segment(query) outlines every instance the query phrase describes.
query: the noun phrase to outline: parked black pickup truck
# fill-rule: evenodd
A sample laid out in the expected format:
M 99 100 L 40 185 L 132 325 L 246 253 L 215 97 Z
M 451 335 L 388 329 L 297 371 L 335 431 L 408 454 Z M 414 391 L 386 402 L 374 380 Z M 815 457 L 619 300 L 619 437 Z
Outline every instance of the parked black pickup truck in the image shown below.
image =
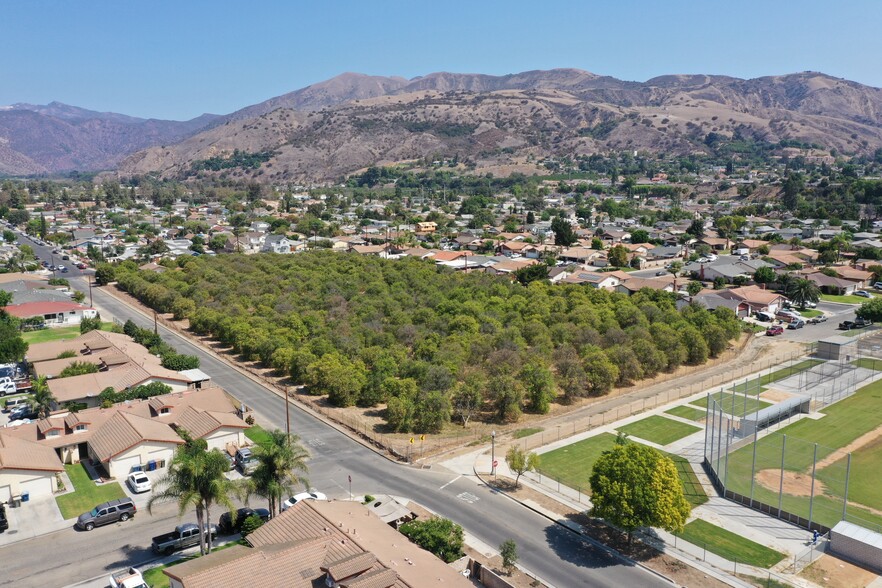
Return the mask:
M 4 504 L 0 504 L 0 533 L 1 533 L 8 529 L 9 526 L 6 512 Z
M 844 330 L 859 329 L 871 326 L 873 324 L 872 321 L 866 320 L 862 318 L 858 317 L 853 321 L 844 321 L 839 324 L 839 329 Z
M 194 546 L 199 544 L 199 530 L 197 525 L 192 523 L 185 523 L 176 527 L 174 531 L 152 538 L 152 548 L 155 553 L 162 554 L 169 554 L 175 551 Z M 210 533 L 213 540 L 217 535 L 217 527 L 212 525 L 206 533 Z

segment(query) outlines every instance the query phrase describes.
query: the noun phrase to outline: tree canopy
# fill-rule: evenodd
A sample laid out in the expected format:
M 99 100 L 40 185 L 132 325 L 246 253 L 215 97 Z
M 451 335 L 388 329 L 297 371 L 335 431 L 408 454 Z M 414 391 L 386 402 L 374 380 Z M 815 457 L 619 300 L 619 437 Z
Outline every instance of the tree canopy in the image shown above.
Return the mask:
M 604 452 L 596 462 L 590 478 L 593 508 L 592 514 L 607 521 L 628 532 L 629 541 L 634 530 L 641 527 L 657 527 L 673 532 L 681 531 L 692 509 L 685 499 L 675 463 L 656 449 L 620 437 L 612 449 Z
M 515 421 L 524 409 L 542 413 L 563 393 L 565 400 L 606 393 L 613 385 L 630 383 L 688 363 L 700 364 L 740 333 L 741 323 L 730 309 L 676 308 L 672 293 L 645 290 L 632 296 L 566 284 L 553 285 L 541 279 L 525 285 L 484 273 L 458 273 L 419 259 L 386 260 L 373 257 L 318 251 L 289 256 L 269 255 L 200 257 L 188 261 L 179 271 L 147 272 L 126 261 L 115 269 L 119 286 L 159 312 L 179 311 L 197 334 L 211 335 L 247 360 L 259 360 L 340 406 L 387 404 L 386 416 L 392 429 L 422 433 L 440 429 L 454 413 L 463 422 L 473 417 Z M 163 357 L 172 350 L 151 332 L 127 323 L 126 332 Z

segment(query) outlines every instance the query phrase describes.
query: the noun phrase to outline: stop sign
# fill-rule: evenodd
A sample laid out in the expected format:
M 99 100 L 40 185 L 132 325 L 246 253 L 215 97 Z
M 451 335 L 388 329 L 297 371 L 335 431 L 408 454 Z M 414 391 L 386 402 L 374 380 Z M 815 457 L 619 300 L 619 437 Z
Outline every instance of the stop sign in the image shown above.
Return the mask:
M 494 460 L 492 463 L 492 467 L 495 468 L 498 466 L 498 460 Z

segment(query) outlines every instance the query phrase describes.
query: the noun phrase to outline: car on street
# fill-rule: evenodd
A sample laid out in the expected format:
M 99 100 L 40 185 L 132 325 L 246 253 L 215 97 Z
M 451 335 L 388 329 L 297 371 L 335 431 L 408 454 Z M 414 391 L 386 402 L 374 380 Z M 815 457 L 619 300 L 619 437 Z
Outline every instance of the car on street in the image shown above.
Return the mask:
M 870 293 L 864 290 L 858 290 L 854 292 L 854 295 L 857 296 L 867 298 L 871 298 L 872 296 Z
M 655 275 L 658 276 L 663 276 L 667 275 L 668 272 L 666 271 L 657 271 Z
M 9 422 L 25 419 L 33 419 L 37 417 L 37 412 L 28 404 L 24 404 L 11 410 L 9 414 Z
M 774 320 L 774 316 L 768 313 L 762 312 L 756 312 L 754 316 L 757 321 L 764 322 L 770 322 Z
M 176 551 L 200 544 L 198 524 L 190 523 L 184 523 L 176 527 L 175 530 L 152 538 L 152 548 L 155 553 L 168 555 Z M 218 530 L 216 526 L 211 525 L 205 531 L 206 536 L 210 534 L 212 539 L 217 536 Z
M 882 290 L 882 282 L 875 282 L 873 286 L 873 288 L 878 290 Z
M 717 261 L 718 257 L 718 256 L 714 254 L 711 254 L 707 255 L 707 258 L 710 262 Z
M 85 263 L 81 262 L 77 262 L 75 265 L 78 269 L 83 270 L 87 268 L 87 266 Z
M 60 265 L 59 270 L 61 273 L 68 273 L 69 271 L 69 269 L 65 266 L 61 266 Z
M 94 527 L 119 522 L 124 522 L 135 516 L 137 509 L 131 498 L 126 497 L 109 501 L 98 505 L 90 511 L 82 514 L 78 518 L 75 526 L 80 529 L 87 531 L 91 531 Z
M 126 482 L 133 493 L 139 493 L 150 492 L 152 488 L 152 485 L 150 480 L 144 472 L 133 472 L 128 475 Z
M 808 319 L 807 323 L 810 324 L 819 324 L 827 321 L 827 319 L 826 315 L 822 315 L 814 317 Z
M 218 534 L 225 535 L 241 532 L 242 526 L 245 520 L 251 516 L 258 516 L 264 523 L 270 519 L 270 514 L 268 510 L 264 508 L 251 509 L 251 508 L 244 507 L 237 510 L 235 522 L 233 522 L 231 512 L 224 513 L 220 516 L 218 524 Z
M 789 323 L 787 328 L 792 330 L 794 329 L 798 329 L 803 328 L 806 324 L 804 320 L 795 320 Z
M 313 490 L 309 492 L 303 492 L 295 495 L 284 501 L 281 506 L 280 510 L 284 511 L 293 506 L 298 502 L 305 500 L 314 500 L 327 501 L 327 497 L 325 494 Z
M 859 317 L 852 321 L 844 321 L 839 323 L 839 329 L 844 330 L 848 330 L 864 328 L 873 325 L 872 321 L 869 321 Z
M 766 331 L 766 336 L 774 336 L 783 334 L 784 330 L 780 325 L 775 325 L 769 327 Z

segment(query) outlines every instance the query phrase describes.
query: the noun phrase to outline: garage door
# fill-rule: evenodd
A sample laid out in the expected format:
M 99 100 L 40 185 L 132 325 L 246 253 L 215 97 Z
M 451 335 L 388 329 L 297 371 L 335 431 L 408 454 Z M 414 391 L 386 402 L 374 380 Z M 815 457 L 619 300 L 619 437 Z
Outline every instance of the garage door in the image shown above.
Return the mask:
M 30 495 L 30 499 L 52 496 L 52 485 L 51 474 L 36 478 L 26 481 L 20 483 L 20 490 L 23 495 L 27 491 Z
M 140 456 L 136 455 L 123 458 L 116 458 L 112 460 L 110 468 L 110 475 L 118 479 L 123 479 L 137 466 L 141 464 Z

